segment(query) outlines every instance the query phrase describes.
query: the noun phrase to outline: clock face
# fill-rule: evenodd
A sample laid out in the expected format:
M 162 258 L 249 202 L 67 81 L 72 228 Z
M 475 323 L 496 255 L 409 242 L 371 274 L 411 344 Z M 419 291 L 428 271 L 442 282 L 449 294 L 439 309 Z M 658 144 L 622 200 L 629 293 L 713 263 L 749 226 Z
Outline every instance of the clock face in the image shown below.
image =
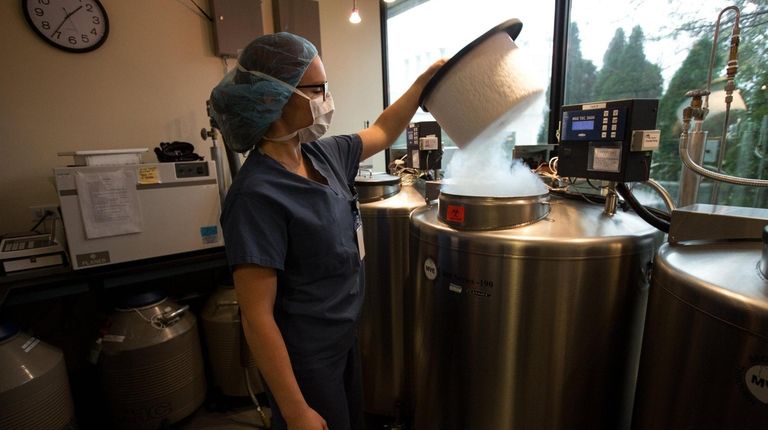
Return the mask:
M 39 36 L 55 47 L 71 52 L 81 53 L 94 50 L 103 44 L 108 34 L 109 28 L 107 14 L 99 0 L 22 0 L 22 6 L 26 20 Z

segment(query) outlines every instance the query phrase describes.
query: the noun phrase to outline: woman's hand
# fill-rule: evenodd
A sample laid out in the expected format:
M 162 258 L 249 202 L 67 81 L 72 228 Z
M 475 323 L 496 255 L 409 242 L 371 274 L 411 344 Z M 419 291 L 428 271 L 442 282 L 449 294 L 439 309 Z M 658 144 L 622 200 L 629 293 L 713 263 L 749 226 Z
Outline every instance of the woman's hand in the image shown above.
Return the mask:
M 285 417 L 288 429 L 289 430 L 329 430 L 326 422 L 316 411 L 309 407 L 308 407 L 299 414 L 291 418 Z
M 426 86 L 427 83 L 440 68 L 446 63 L 446 59 L 439 59 L 431 65 L 418 77 L 414 83 L 414 85 L 419 86 L 422 91 L 425 85 Z
M 360 159 L 363 160 L 384 149 L 391 146 L 408 125 L 417 109 L 420 95 L 429 81 L 439 68 L 445 64 L 446 60 L 440 59 L 434 63 L 416 79 L 406 92 L 380 115 L 372 126 L 359 132 L 363 145 L 363 150 Z

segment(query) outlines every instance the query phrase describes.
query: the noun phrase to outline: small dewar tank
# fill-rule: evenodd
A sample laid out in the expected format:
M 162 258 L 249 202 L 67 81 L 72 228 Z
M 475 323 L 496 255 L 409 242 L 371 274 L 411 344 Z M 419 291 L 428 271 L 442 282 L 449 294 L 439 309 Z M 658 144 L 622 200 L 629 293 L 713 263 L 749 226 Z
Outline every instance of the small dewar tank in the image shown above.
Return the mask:
M 234 286 L 221 284 L 209 298 L 201 314 L 202 325 L 213 377 L 213 385 L 220 389 L 221 393 L 228 396 L 249 396 L 248 384 L 251 383 L 251 390 L 256 393 L 263 391 L 259 373 L 242 333 L 240 313 Z
M 0 428 L 18 430 L 36 430 L 40 429 L 67 430 L 75 428 L 74 411 L 64 359 L 62 352 L 32 336 L 21 332 L 13 324 L 2 324 L 0 328 Z
M 187 309 L 169 300 L 163 294 L 152 292 L 135 296 L 121 302 L 110 318 L 106 332 L 100 340 L 102 347 L 99 363 L 100 377 L 108 405 L 115 427 L 123 429 L 157 429 L 163 425 L 175 423 L 193 413 L 204 401 L 206 386 L 196 320 Z
M 409 237 L 409 216 L 414 209 L 425 205 L 425 199 L 410 180 L 404 184 L 400 177 L 386 174 L 374 174 L 356 177 L 356 188 L 358 192 L 365 239 L 365 296 L 359 332 L 359 338 L 362 360 L 365 411 L 381 415 L 398 416 L 405 401 L 405 367 L 411 364 L 406 361 L 403 330 L 412 325 L 404 321 L 403 298 L 408 285 Z
M 657 232 L 634 214 L 622 212 L 606 216 L 602 206 L 546 194 L 517 197 L 462 196 L 441 194 L 439 204 L 415 210 L 411 218 L 411 262 L 413 287 L 407 296 L 406 311 L 416 323 L 407 340 L 413 350 L 415 406 L 414 428 L 450 430 L 469 429 L 628 429 L 649 283 L 649 270 L 658 239 Z

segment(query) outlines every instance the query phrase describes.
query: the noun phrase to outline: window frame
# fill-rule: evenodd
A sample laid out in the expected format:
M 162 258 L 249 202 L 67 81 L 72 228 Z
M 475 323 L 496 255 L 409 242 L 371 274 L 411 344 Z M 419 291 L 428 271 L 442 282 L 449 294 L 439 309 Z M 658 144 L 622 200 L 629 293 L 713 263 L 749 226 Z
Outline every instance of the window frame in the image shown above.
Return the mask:
M 556 132 L 557 128 L 550 125 L 559 123 L 559 112 L 564 100 L 564 92 L 568 39 L 568 33 L 570 17 L 571 0 L 555 0 L 555 7 L 553 25 L 553 46 L 549 105 L 549 128 L 547 132 L 547 142 L 557 144 Z M 388 49 L 387 4 L 379 1 L 379 9 L 381 41 L 383 108 L 385 109 L 390 105 L 389 94 L 388 57 Z M 391 162 L 391 151 L 388 147 L 385 151 L 385 162 L 388 167 Z

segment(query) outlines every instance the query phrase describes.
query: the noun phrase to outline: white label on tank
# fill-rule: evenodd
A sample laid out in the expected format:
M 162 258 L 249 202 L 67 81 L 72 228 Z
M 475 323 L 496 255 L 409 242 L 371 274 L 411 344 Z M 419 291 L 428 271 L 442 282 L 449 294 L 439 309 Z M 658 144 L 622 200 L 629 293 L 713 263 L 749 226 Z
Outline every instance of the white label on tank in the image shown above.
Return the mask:
M 431 258 L 427 258 L 424 263 L 424 272 L 427 279 L 431 280 L 435 280 L 437 276 L 437 267 L 435 263 Z
M 40 340 L 36 338 L 32 337 L 26 342 L 22 345 L 22 349 L 23 349 L 25 353 L 28 353 L 37 346 L 40 342 Z
M 114 342 L 121 343 L 125 340 L 125 336 L 119 335 L 114 335 L 108 334 L 103 336 L 103 341 L 110 342 Z
M 450 283 L 449 286 L 449 290 L 455 293 L 459 293 L 459 294 L 463 291 L 463 287 L 461 286 L 456 284 Z
M 751 394 L 764 404 L 768 404 L 768 365 L 756 365 L 747 370 L 745 377 L 746 384 Z

